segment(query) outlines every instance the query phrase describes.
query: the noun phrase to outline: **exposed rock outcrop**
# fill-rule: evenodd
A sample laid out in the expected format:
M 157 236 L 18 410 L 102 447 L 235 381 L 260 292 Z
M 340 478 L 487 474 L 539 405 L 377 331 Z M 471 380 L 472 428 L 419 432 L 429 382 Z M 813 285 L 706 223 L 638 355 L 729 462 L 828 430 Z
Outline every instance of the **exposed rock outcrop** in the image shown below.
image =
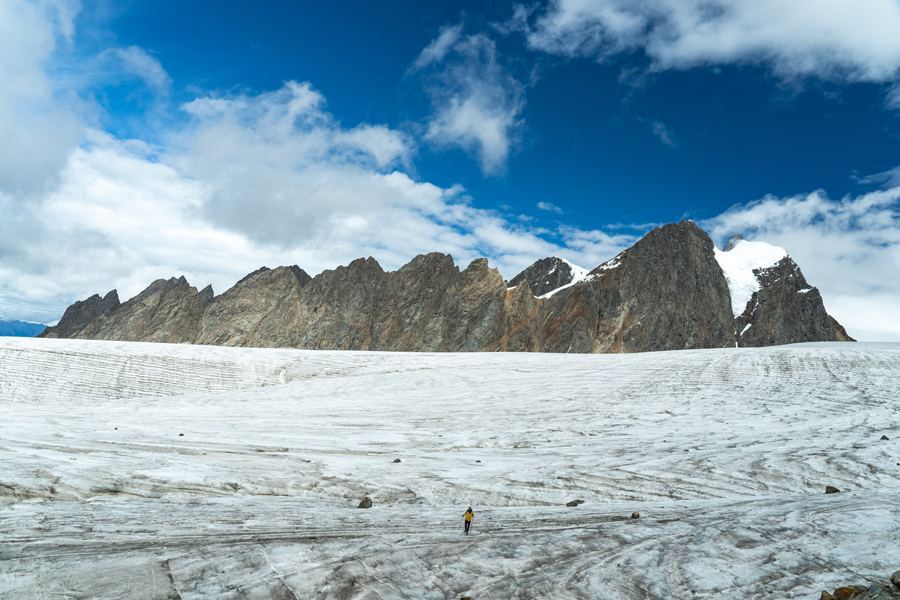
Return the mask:
M 707 234 L 692 222 L 683 221 L 653 230 L 631 248 L 593 270 L 583 283 L 567 288 L 548 298 L 544 311 L 546 320 L 542 332 L 543 350 L 561 352 L 634 352 L 677 349 L 734 347 L 734 337 L 730 295 L 727 283 L 714 255 L 714 245 Z
M 633 352 L 695 348 L 734 347 L 738 338 L 729 287 L 709 236 L 691 221 L 657 227 L 634 246 L 585 275 L 579 268 L 557 257 L 538 261 L 512 280 L 510 287 L 485 259 L 476 259 L 461 272 L 448 254 L 421 254 L 395 272 L 385 272 L 373 258 L 360 259 L 312 278 L 297 266 L 257 269 L 217 297 L 209 286 L 199 292 L 182 277 L 154 281 L 147 289 L 120 306 L 115 291 L 73 304 L 56 327 L 48 328 L 41 336 L 263 347 L 360 350 L 453 351 Z M 791 260 L 759 273 L 759 290 L 741 317 L 760 333 L 761 344 L 838 339 L 838 326 L 825 312 L 817 291 L 808 287 Z
M 509 287 L 515 287 L 527 280 L 531 290 L 535 296 L 542 296 L 570 283 L 576 278 L 584 275 L 583 270 L 564 259 L 557 257 L 549 257 L 537 261 L 514 277 L 509 282 Z
M 784 249 L 759 242 L 747 242 L 740 236 L 734 236 L 717 256 L 731 285 L 733 311 L 735 319 L 735 335 L 739 346 L 753 347 L 814 341 L 853 341 L 840 324 L 827 314 L 819 291 L 807 283 L 799 267 Z
M 96 294 L 83 301 L 78 301 L 66 309 L 65 313 L 56 326 L 50 327 L 36 337 L 61 338 L 73 337 L 90 325 L 92 321 L 101 316 L 107 316 L 117 310 L 120 306 L 117 291 L 113 289 L 102 298 Z
M 818 289 L 808 284 L 798 266 L 790 257 L 786 257 L 771 267 L 753 270 L 760 285 L 759 291 L 753 294 L 743 314 L 734 320 L 739 346 L 754 347 L 815 341 L 853 341 L 842 326 L 826 312 L 823 301 Z

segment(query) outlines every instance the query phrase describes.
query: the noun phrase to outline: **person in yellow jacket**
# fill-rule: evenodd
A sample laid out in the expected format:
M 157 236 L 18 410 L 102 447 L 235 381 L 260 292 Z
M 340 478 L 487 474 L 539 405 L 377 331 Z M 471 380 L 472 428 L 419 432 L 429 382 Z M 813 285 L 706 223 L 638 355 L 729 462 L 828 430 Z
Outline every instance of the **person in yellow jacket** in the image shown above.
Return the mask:
M 465 522 L 465 535 L 468 535 L 474 514 L 471 505 L 464 514 Z

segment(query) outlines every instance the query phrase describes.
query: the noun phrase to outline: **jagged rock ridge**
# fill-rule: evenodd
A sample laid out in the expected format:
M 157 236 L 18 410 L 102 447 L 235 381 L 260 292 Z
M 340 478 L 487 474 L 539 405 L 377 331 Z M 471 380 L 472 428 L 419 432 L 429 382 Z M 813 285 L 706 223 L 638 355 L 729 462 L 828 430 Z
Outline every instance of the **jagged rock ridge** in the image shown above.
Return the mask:
M 477 259 L 461 272 L 449 255 L 434 253 L 418 256 L 395 272 L 385 272 L 371 256 L 311 277 L 297 266 L 255 270 L 218 297 L 208 287 L 199 292 L 182 277 L 156 281 L 128 302 L 120 305 L 115 291 L 73 304 L 56 327 L 49 328 L 40 336 L 260 347 L 361 350 L 458 351 L 633 352 L 695 348 L 735 347 L 739 340 L 729 287 L 710 237 L 691 221 L 655 228 L 634 246 L 585 275 L 570 263 L 558 258 L 542 259 L 515 277 L 508 285 L 486 259 Z M 762 277 L 755 309 L 746 316 L 757 330 L 743 345 L 765 345 L 795 341 L 850 339 L 823 324 L 821 296 L 807 292 L 800 309 L 787 303 L 782 277 L 773 274 Z M 792 319 L 808 319 L 813 322 L 796 324 Z

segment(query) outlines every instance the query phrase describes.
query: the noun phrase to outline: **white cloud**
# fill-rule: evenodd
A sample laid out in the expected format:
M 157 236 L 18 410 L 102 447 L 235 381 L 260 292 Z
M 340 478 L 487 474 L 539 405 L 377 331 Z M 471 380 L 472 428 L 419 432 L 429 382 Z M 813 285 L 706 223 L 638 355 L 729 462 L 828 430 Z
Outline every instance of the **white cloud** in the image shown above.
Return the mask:
M 525 86 L 498 62 L 498 54 L 495 43 L 484 34 L 461 36 L 462 26 L 443 29 L 441 33 L 417 58 L 410 71 L 426 78 L 426 87 L 435 110 L 428 123 L 425 139 L 440 147 L 458 147 L 476 155 L 484 174 L 495 175 L 503 173 L 511 150 L 519 140 L 523 125 L 521 114 L 525 104 Z
M 442 62 L 450 50 L 458 41 L 462 32 L 463 27 L 462 23 L 455 26 L 448 26 L 441 28 L 439 35 L 422 51 L 413 64 L 409 71 L 416 71 L 426 67 L 434 63 Z
M 540 210 L 558 213 L 558 214 L 562 214 L 562 209 L 554 204 L 549 202 L 538 202 L 536 206 Z
M 171 88 L 172 80 L 157 58 L 138 46 L 130 46 L 123 48 L 114 48 L 103 51 L 98 58 L 102 62 L 112 63 L 116 69 L 139 78 L 150 88 L 158 94 L 168 94 Z
M 795 0 L 788 2 L 777 0 L 552 0 L 546 11 L 537 17 L 532 28 L 524 25 L 531 48 L 565 56 L 581 56 L 604 60 L 621 53 L 643 50 L 651 60 L 654 70 L 687 69 L 698 66 L 724 64 L 766 64 L 780 77 L 791 78 L 811 76 L 834 81 L 890 82 L 896 80 L 900 66 L 900 4 L 894 0 Z
M 665 145 L 671 148 L 677 148 L 678 146 L 673 132 L 664 123 L 657 121 L 642 119 L 638 119 L 647 126 L 652 134 L 656 137 Z
M 461 187 L 442 188 L 414 180 L 399 170 L 415 149 L 405 135 L 384 127 L 368 125 L 345 129 L 324 109 L 325 99 L 307 84 L 288 82 L 282 89 L 264 94 L 200 98 L 183 106 L 195 120 L 171 148 L 154 147 L 138 140 L 120 140 L 103 132 L 88 130 L 85 144 L 71 154 L 53 190 L 28 203 L 16 195 L 0 194 L 0 312 L 4 317 L 41 321 L 56 319 L 70 302 L 117 287 L 123 300 L 135 294 L 154 279 L 183 274 L 195 285 L 211 284 L 220 293 L 240 277 L 262 265 L 298 264 L 312 274 L 367 255 L 375 256 L 386 269 L 396 269 L 417 254 L 434 251 L 449 252 L 463 268 L 472 259 L 487 255 L 507 278 L 540 257 L 560 254 L 584 263 L 611 246 L 609 240 L 592 241 L 585 237 L 569 250 L 563 248 L 566 239 L 587 235 L 568 229 L 557 244 L 546 239 L 548 232 L 516 224 L 496 211 L 475 208 Z
M 63 166 L 69 153 L 78 144 L 80 137 L 80 121 L 67 106 L 56 97 L 53 85 L 44 72 L 44 65 L 56 48 L 58 39 L 64 41 L 72 36 L 72 21 L 78 7 L 66 2 L 28 2 L 24 0 L 8 0 L 0 3 L 0 191 L 33 193 L 44 189 Z
M 828 199 L 821 192 L 786 198 L 767 197 L 752 203 L 733 207 L 721 215 L 700 223 L 720 245 L 733 234 L 784 247 L 800 266 L 809 283 L 820 288 L 828 311 L 846 327 L 851 336 L 864 340 L 900 340 L 900 278 L 896 277 L 900 270 L 900 187 L 836 201 Z
M 885 189 L 900 187 L 900 166 L 883 172 L 870 175 L 863 177 L 856 177 L 857 182 L 864 185 L 877 185 Z

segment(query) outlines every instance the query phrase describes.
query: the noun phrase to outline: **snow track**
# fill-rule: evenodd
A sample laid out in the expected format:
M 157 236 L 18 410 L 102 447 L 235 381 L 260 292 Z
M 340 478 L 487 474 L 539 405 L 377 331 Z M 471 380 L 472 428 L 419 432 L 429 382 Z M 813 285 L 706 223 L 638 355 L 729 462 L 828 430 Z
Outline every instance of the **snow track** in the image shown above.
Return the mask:
M 821 589 L 887 575 L 900 567 L 896 539 L 900 502 L 900 344 L 808 344 L 777 347 L 616 355 L 462 354 L 323 352 L 79 341 L 0 339 L 0 598 L 66 597 L 127 598 L 456 598 L 465 593 L 475 598 L 817 598 Z M 453 530 L 466 505 L 476 507 L 475 536 L 463 538 Z M 376 501 L 372 510 L 354 508 L 366 493 Z M 835 485 L 847 493 L 825 496 L 824 485 Z M 576 497 L 587 502 L 576 509 L 561 506 Z

